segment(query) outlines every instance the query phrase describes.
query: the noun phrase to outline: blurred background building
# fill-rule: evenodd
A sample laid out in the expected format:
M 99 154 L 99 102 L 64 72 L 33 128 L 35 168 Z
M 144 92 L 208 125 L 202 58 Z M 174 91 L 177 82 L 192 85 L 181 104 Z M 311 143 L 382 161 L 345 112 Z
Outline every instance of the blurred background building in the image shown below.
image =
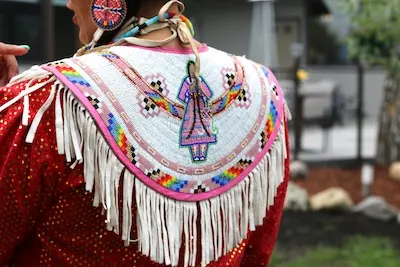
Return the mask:
M 292 43 L 301 42 L 307 46 L 310 31 L 308 23 L 309 19 L 329 14 L 329 11 L 323 0 L 266 0 L 262 1 L 258 0 L 253 1 L 239 0 L 206 0 L 200 1 L 186 0 L 187 14 L 193 20 L 197 33 L 196 37 L 204 42 L 235 54 L 252 55 L 259 58 L 260 51 L 250 51 L 255 46 L 248 41 L 251 40 L 253 32 L 258 34 L 254 42 L 261 42 L 263 35 L 276 35 L 275 40 L 268 39 L 265 44 L 261 44 L 264 48 L 270 43 L 276 43 L 278 53 L 274 65 L 291 66 L 294 62 L 289 52 Z M 33 52 L 23 60 L 40 61 L 43 57 L 42 49 L 44 37 L 43 24 L 41 12 L 41 4 L 46 1 L 36 0 L 1 0 L 0 5 L 0 39 L 5 42 L 30 44 Z M 67 56 L 75 49 L 77 44 L 75 35 L 76 31 L 71 21 L 72 14 L 65 6 L 67 0 L 52 0 L 56 20 L 46 23 L 54 23 L 55 35 L 56 58 Z M 303 64 L 307 63 L 308 59 L 306 52 L 303 56 Z M 275 32 L 267 32 L 273 28 Z M 263 64 L 270 64 L 268 61 Z M 261 9 L 265 9 L 263 14 Z
M 31 52 L 19 60 L 26 64 L 40 63 L 46 60 L 46 55 L 47 43 L 43 41 L 46 40 L 46 33 L 44 27 L 42 7 L 39 0 L 0 0 L 0 41 L 18 44 L 28 44 L 31 48 Z M 51 24 L 54 28 L 54 45 L 55 49 L 54 58 L 62 58 L 70 55 L 75 51 L 77 46 L 76 35 L 76 30 L 71 21 L 72 14 L 65 6 L 67 1 L 63 0 L 53 0 L 54 20 L 45 23 Z
M 194 19 L 197 30 L 197 37 L 204 42 L 235 54 L 243 55 L 250 55 L 259 61 L 259 57 L 260 51 L 251 51 L 254 47 L 254 42 L 260 42 L 264 49 L 268 49 L 272 46 L 268 43 L 276 42 L 277 50 L 271 52 L 277 52 L 275 65 L 291 67 L 293 64 L 293 58 L 290 52 L 292 43 L 302 42 L 307 48 L 309 37 L 309 20 L 324 15 L 328 15 L 329 11 L 323 0 L 265 0 L 261 1 L 231 0 L 205 0 L 203 1 L 187 1 L 189 16 Z M 307 53 L 303 54 L 303 64 L 307 63 Z M 271 65 L 270 61 L 261 63 Z M 275 32 L 270 32 L 271 28 Z M 267 35 L 267 40 L 263 37 Z

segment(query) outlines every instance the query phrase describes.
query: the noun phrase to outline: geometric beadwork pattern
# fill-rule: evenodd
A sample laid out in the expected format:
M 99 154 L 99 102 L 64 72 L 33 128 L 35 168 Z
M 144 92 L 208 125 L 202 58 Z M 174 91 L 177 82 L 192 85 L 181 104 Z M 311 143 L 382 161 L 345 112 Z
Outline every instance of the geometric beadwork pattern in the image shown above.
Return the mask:
M 251 98 L 250 91 L 248 85 L 249 84 L 245 84 L 237 97 L 235 101 L 235 105 L 236 107 L 248 109 L 250 107 L 251 103 L 250 96 Z
M 247 158 L 242 159 L 232 167 L 221 174 L 211 178 L 211 181 L 220 187 L 227 185 L 231 181 L 237 177 L 247 168 L 251 165 L 253 161 Z M 188 180 L 182 180 L 172 176 L 164 173 L 158 169 L 148 172 L 147 175 L 148 177 L 154 180 L 159 184 L 176 192 L 181 192 L 182 189 L 188 184 Z M 204 183 L 199 182 L 189 191 L 196 194 L 211 191 Z
M 123 130 L 120 126 L 115 119 L 114 115 L 111 113 L 106 105 L 103 106 L 101 100 L 94 96 L 88 93 L 87 91 L 92 90 L 91 84 L 73 68 L 66 63 L 59 60 L 55 65 L 49 65 L 53 67 L 62 74 L 71 82 L 81 89 L 84 94 L 89 101 L 96 109 L 102 117 L 105 122 L 108 129 L 116 142 L 128 159 L 136 166 L 138 162 L 138 156 L 134 147 L 128 141 L 125 134 Z
M 90 84 L 74 69 L 68 65 L 64 64 L 61 63 L 63 62 L 58 62 L 58 63 L 55 67 L 71 82 L 74 84 L 79 86 L 90 87 Z
M 258 142 L 254 142 L 245 154 L 239 158 L 233 154 L 220 155 L 222 164 L 231 160 L 229 167 L 223 167 L 216 165 L 214 174 L 209 177 L 204 177 L 215 165 L 209 165 L 196 167 L 179 165 L 173 158 L 163 161 L 158 154 L 152 158 L 151 154 L 159 152 L 155 148 L 144 146 L 140 140 L 144 138 L 136 132 L 135 127 L 130 126 L 129 117 L 126 116 L 125 107 L 117 108 L 120 103 L 109 94 L 111 92 L 98 77 L 94 77 L 90 68 L 83 60 L 71 61 L 93 79 L 90 83 L 72 67 L 66 63 L 60 62 L 50 66 L 59 72 L 83 93 L 88 101 L 98 112 L 113 139 L 126 157 L 145 175 L 158 184 L 167 189 L 177 192 L 188 194 L 199 194 L 212 191 L 227 185 L 247 170 L 253 163 L 257 156 L 255 152 L 266 148 L 266 144 L 270 142 L 278 124 L 279 113 L 283 111 L 277 108 L 281 106 L 279 99 L 280 89 L 268 87 L 262 82 L 266 80 L 261 75 L 261 70 L 270 82 L 267 69 L 257 68 L 260 80 L 256 81 L 247 80 L 244 74 L 244 68 L 239 59 L 235 59 L 236 70 L 225 69 L 221 71 L 225 83 L 220 86 L 228 86 L 226 93 L 212 102 L 209 116 L 218 114 L 232 103 L 233 111 L 236 107 L 247 109 L 256 100 L 250 99 L 253 86 L 261 83 L 261 88 L 253 87 L 257 90 L 261 90 L 264 94 L 256 93 L 263 98 L 259 111 L 258 124 L 254 123 L 253 130 L 241 143 L 237 145 L 237 149 L 247 146 L 252 139 L 256 138 Z M 163 109 L 173 114 L 180 113 L 173 119 L 182 119 L 183 113 L 178 106 L 173 105 L 164 97 L 170 93 L 167 87 L 166 78 L 159 74 L 149 75 L 142 77 L 131 68 L 130 76 L 125 76 L 132 80 L 139 90 L 132 98 L 138 101 L 140 113 L 146 118 L 156 116 Z M 124 67 L 116 56 L 111 53 L 99 54 L 113 61 L 114 66 Z M 138 142 L 136 150 L 129 141 L 133 139 Z M 196 180 L 195 175 L 201 175 L 202 179 Z M 150 154 L 142 157 L 143 150 Z M 269 109 L 262 112 L 262 107 L 269 107 Z M 133 129 L 132 132 L 125 132 L 124 129 Z M 267 92 L 269 97 L 269 103 L 267 99 Z M 178 167 L 172 168 L 171 164 Z M 205 113 L 201 116 L 207 117 Z M 204 173 L 205 168 L 209 169 Z M 261 125 L 261 121 L 266 123 Z
M 272 89 L 275 96 L 278 101 L 279 99 L 279 95 L 277 89 L 276 85 L 275 87 L 274 85 Z
M 155 90 L 165 97 L 168 97 L 169 93 L 166 82 L 165 81 L 165 77 L 164 77 L 159 73 L 151 75 L 149 75 L 144 77 L 144 80 Z
M 163 88 L 163 83 L 162 76 L 154 83 L 152 76 L 149 76 L 147 80 L 136 73 L 135 69 L 131 68 L 126 63 L 122 58 L 108 50 L 104 50 L 100 52 L 101 56 L 107 59 L 112 63 L 136 86 L 149 98 L 160 108 L 163 109 L 171 114 L 176 117 L 181 118 L 184 112 L 183 107 L 176 106 L 168 100 L 164 95 L 159 89 L 162 88 L 162 91 L 167 90 L 165 86 Z M 143 111 L 145 117 L 152 116 Z M 162 82 L 159 88 L 157 81 Z M 139 103 L 145 100 L 140 98 L 139 98 Z M 127 73 L 126 70 L 131 69 L 131 72 Z M 137 86 L 142 84 L 142 86 Z
M 203 193 L 211 191 L 210 190 L 206 185 L 199 181 L 190 192 L 193 194 L 198 194 Z
M 268 80 L 269 78 L 269 72 L 267 68 L 265 66 L 259 65 L 264 75 Z M 280 99 L 277 87 L 278 86 L 274 85 L 273 86 L 272 90 L 276 100 L 280 100 Z
M 140 112 L 145 118 L 158 116 L 160 112 L 160 109 L 158 105 L 154 102 L 152 98 L 143 94 L 138 94 L 137 98 L 139 102 L 140 108 Z M 160 94 L 165 97 L 169 96 L 169 91 L 165 82 L 165 78 L 160 74 L 157 74 L 153 75 L 149 75 L 145 77 L 144 78 L 148 85 Z M 154 98 L 157 99 L 157 97 Z
M 233 83 L 228 79 L 231 84 L 226 93 L 222 96 L 211 102 L 211 111 L 213 115 L 217 114 L 226 109 L 236 98 L 242 90 L 244 77 L 243 67 L 235 57 L 234 59 L 236 70 L 237 75 L 233 77 L 236 79 Z M 183 117 L 184 109 L 185 108 L 181 103 L 168 101 L 159 91 L 154 89 L 150 84 L 149 86 L 153 92 L 149 92 L 146 88 L 141 88 L 148 97 L 151 98 L 156 105 L 172 114 L 172 115 L 181 119 Z M 109 60 L 126 75 L 132 80 L 132 78 L 145 81 L 146 80 L 137 73 L 135 74 L 135 69 L 125 62 L 122 58 L 108 50 L 104 50 L 100 52 L 100 55 Z M 135 75 L 135 77 L 132 77 L 125 72 L 123 72 L 127 69 L 131 69 L 130 73 Z M 133 81 L 134 85 L 137 81 Z M 121 69 L 121 67 L 126 69 Z
M 217 101 L 213 103 L 211 109 L 213 114 L 217 114 L 225 109 L 230 103 L 235 102 L 235 101 L 240 94 L 244 86 L 242 82 L 232 85 L 234 86 L 229 90 L 227 94 L 226 94 L 221 98 Z
M 151 99 L 153 103 L 155 103 L 158 107 L 163 109 L 171 113 L 172 115 L 177 117 L 180 116 L 178 109 L 172 104 L 164 98 L 161 94 L 153 92 L 147 92 L 146 90 L 145 95 L 146 93 L 147 97 Z
M 97 110 L 101 108 L 100 100 L 95 97 L 88 95 L 85 94 L 87 98 L 94 108 Z
M 252 161 L 248 159 L 241 159 L 239 162 L 229 169 L 223 172 L 223 173 L 212 178 L 212 182 L 213 182 L 221 186 L 225 186 L 226 185 L 240 175 L 248 166 L 252 164 Z
M 125 133 L 121 126 L 119 125 L 114 116 L 111 112 L 107 115 L 109 116 L 107 128 L 120 148 L 124 154 L 128 156 L 129 160 L 134 164 L 136 165 L 138 159 L 133 146 L 129 144 Z
M 230 68 L 223 68 L 221 72 L 223 81 L 223 84 L 225 89 L 229 90 L 235 82 L 235 70 L 234 70 Z
M 183 187 L 188 184 L 188 180 L 181 180 L 164 173 L 163 173 L 159 169 L 151 171 L 146 175 L 154 180 L 157 180 L 157 183 L 176 192 L 180 192 Z
M 159 115 L 160 111 L 159 107 L 153 102 L 153 100 L 145 95 L 141 94 L 139 94 L 138 93 L 137 98 L 140 108 L 140 113 L 146 118 L 151 117 L 155 117 Z
M 271 100 L 270 103 L 270 112 L 269 110 L 267 121 L 264 130 L 261 134 L 261 142 L 260 146 L 261 150 L 264 149 L 265 146 L 272 133 L 275 128 L 276 122 L 277 124 L 278 113 L 277 109 L 275 105 L 274 101 Z

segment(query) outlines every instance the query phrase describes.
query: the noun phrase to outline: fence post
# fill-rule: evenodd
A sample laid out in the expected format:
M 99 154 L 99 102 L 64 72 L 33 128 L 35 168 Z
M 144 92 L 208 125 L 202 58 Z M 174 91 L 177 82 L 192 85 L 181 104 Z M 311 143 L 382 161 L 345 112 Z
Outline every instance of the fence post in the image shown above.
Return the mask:
M 301 139 L 303 112 L 303 97 L 300 93 L 300 81 L 297 74 L 300 67 L 300 64 L 301 60 L 300 56 L 296 56 L 293 71 L 294 93 L 295 106 L 294 109 L 295 109 L 294 116 L 294 154 L 293 156 L 294 160 L 299 160 L 299 154 L 301 150 Z
M 357 115 L 357 157 L 356 159 L 358 164 L 361 164 L 363 160 L 362 150 L 363 132 L 363 127 L 364 105 L 364 69 L 362 64 L 358 62 L 357 66 L 358 84 L 358 91 L 357 96 L 358 100 Z

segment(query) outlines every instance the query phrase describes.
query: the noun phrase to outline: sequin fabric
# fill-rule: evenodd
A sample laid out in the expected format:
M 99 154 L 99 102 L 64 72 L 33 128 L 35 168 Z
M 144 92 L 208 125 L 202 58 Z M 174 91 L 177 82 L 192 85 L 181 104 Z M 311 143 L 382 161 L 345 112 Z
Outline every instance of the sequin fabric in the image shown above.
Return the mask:
M 0 193 L 1 197 L 0 214 L 0 266 L 144 266 L 163 266 L 151 261 L 137 252 L 137 246 L 134 242 L 129 247 L 125 247 L 119 236 L 106 230 L 101 208 L 92 207 L 93 195 L 85 191 L 82 166 L 78 165 L 75 169 L 71 169 L 67 164 L 63 155 L 58 155 L 56 148 L 56 139 L 54 125 L 54 103 L 44 115 L 32 145 L 24 143 L 28 128 L 22 125 L 21 121 L 23 109 L 22 100 L 0 114 Z M 249 239 L 209 266 L 267 266 L 276 241 L 289 174 L 287 160 L 286 165 L 285 182 L 280 185 L 274 205 L 269 211 L 262 227 L 258 227 L 256 231 L 249 235 Z M 30 118 L 32 119 L 48 97 L 51 85 L 51 84 L 30 95 Z M 25 82 L 13 86 L 0 88 L 0 106 L 14 97 L 25 87 Z M 132 237 L 136 237 L 136 227 L 132 228 Z M 135 206 L 132 214 L 135 218 Z

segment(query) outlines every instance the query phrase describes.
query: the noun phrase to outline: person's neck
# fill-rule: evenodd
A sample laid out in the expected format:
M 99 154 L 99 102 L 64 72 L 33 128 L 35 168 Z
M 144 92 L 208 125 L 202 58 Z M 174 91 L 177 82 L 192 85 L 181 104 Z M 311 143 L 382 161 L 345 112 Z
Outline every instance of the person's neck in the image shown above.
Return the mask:
M 145 4 L 139 9 L 138 16 L 138 17 L 151 18 L 158 15 L 159 11 L 163 6 L 163 4 Z M 171 31 L 167 28 L 162 29 L 157 31 L 151 32 L 145 35 L 140 36 L 138 37 L 144 39 L 159 40 L 163 40 L 171 36 Z M 191 46 L 187 45 L 186 45 L 181 42 L 177 37 L 176 39 L 175 39 L 169 43 L 164 45 L 163 47 L 168 48 L 179 48 L 183 47 L 186 48 Z M 178 7 L 177 5 L 173 5 L 169 8 L 168 12 L 174 13 L 178 13 L 179 11 Z M 200 47 L 203 45 L 201 43 L 196 41 L 198 47 Z

